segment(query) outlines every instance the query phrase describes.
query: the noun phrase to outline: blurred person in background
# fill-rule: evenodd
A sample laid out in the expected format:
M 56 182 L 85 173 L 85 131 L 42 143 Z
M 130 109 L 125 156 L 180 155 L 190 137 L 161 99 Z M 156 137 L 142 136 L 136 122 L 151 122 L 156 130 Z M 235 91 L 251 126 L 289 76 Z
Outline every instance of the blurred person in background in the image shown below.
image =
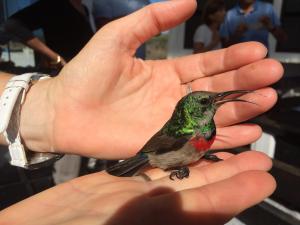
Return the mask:
M 44 56 L 46 56 L 48 65 L 52 68 L 60 68 L 66 64 L 70 60 L 80 51 L 93 35 L 93 32 L 88 19 L 88 11 L 81 1 L 82 0 L 41 0 L 21 10 L 9 17 L 9 18 L 3 25 L 6 32 L 18 38 L 22 42 Z M 38 38 L 32 32 L 38 29 L 42 29 L 44 34 L 45 43 Z
M 130 14 L 144 7 L 149 4 L 150 4 L 150 1 L 146 0 L 94 0 L 92 8 L 93 8 L 93 15 L 95 23 L 96 28 L 99 29 L 109 22 L 122 17 Z M 145 45 L 142 45 L 138 50 L 137 48 L 136 56 L 139 58 L 145 59 Z
M 11 67 L 16 66 L 13 64 L 15 63 L 10 60 L 10 57 L 8 57 L 8 61 L 4 60 L 3 53 L 5 48 L 3 47 L 5 45 L 6 45 L 9 40 L 12 39 L 11 35 L 7 34 L 3 29 L 4 28 L 0 26 L 0 45 L 4 45 L 3 46 L 0 46 L 0 70 L 5 70 L 9 67 Z
M 194 35 L 193 41 L 193 45 L 194 53 L 206 52 L 207 51 L 219 49 L 221 48 L 221 42 L 219 33 L 219 29 L 224 19 L 226 12 L 225 8 L 225 4 L 223 0 L 212 0 L 207 2 L 205 6 L 204 6 L 202 18 L 202 24 L 197 29 Z
M 282 42 L 287 39 L 285 32 L 281 29 L 280 25 L 280 21 L 271 3 L 264 2 L 257 0 L 239 0 L 236 6 L 228 11 L 225 18 L 224 22 L 221 27 L 220 34 L 221 32 L 221 39 L 224 47 L 226 47 L 236 43 L 251 41 L 257 41 L 262 43 L 268 48 L 269 44 L 268 39 L 269 32 L 275 37 L 277 41 Z
M 4 27 L 0 26 L 0 45 L 4 45 L 3 46 L 7 44 L 10 39 L 11 41 L 12 37 L 12 36 L 6 33 L 3 28 Z M 3 64 L 6 63 L 3 59 L 3 48 L 4 47 L 0 46 L 0 69 L 2 69 Z M 11 61 L 8 63 L 12 63 Z

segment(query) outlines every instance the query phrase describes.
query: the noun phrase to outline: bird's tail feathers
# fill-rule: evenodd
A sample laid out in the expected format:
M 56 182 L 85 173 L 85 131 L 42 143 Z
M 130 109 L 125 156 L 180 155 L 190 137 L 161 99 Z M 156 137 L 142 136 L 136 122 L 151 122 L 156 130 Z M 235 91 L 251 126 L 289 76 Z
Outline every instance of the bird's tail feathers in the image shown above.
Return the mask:
M 125 177 L 132 176 L 137 173 L 139 169 L 140 169 L 148 163 L 148 158 L 146 155 L 138 154 L 137 155 L 133 157 L 120 162 L 110 167 L 106 170 L 109 174 L 116 176 L 120 176 Z

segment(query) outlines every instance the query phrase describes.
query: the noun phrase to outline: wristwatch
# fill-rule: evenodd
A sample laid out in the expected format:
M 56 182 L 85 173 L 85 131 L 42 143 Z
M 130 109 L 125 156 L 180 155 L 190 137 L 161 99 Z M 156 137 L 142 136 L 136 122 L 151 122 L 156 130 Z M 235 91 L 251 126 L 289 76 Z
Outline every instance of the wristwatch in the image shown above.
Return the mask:
M 28 169 L 37 169 L 51 164 L 62 157 L 62 154 L 54 153 L 44 153 L 34 152 L 27 149 L 22 143 L 22 142 L 19 130 L 20 128 L 20 115 L 21 107 L 25 99 L 26 92 L 33 83 L 41 79 L 46 79 L 50 77 L 47 75 L 36 73 L 25 73 L 27 74 L 19 75 L 15 76 L 10 79 L 5 87 L 4 91 L 0 98 L 0 133 L 3 133 L 5 137 L 8 144 L 9 152 L 11 158 L 10 165 L 16 166 Z

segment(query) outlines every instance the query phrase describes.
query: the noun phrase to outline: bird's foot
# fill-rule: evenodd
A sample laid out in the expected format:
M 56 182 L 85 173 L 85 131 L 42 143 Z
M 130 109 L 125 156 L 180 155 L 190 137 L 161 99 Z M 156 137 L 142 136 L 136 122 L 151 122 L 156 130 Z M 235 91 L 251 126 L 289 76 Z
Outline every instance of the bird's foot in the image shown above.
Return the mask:
M 172 180 L 174 180 L 175 177 L 181 180 L 184 178 L 188 178 L 190 173 L 190 172 L 188 167 L 181 167 L 177 169 L 172 171 L 169 177 Z
M 203 158 L 210 161 L 217 162 L 222 161 L 224 160 L 219 158 L 215 155 L 210 153 L 206 153 L 208 154 L 205 154 Z

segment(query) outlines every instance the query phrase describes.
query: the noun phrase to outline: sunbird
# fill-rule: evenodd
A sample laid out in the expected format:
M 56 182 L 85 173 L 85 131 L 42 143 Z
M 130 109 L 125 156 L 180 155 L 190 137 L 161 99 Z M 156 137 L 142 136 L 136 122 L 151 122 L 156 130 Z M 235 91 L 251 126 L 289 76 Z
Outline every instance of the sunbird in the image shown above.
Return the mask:
M 171 171 L 169 178 L 173 181 L 175 177 L 181 179 L 189 177 L 189 170 L 188 165 L 198 161 L 199 159 L 203 158 L 207 160 L 220 161 L 220 158 L 208 151 L 215 140 L 216 134 L 216 126 L 214 120 L 214 116 L 218 108 L 225 103 L 230 102 L 239 102 L 254 103 L 237 97 L 225 98 L 235 94 L 239 95 L 253 92 L 246 90 L 231 90 L 233 91 L 220 92 L 194 91 L 185 96 L 178 102 L 170 119 L 165 124 L 142 148 L 135 156 L 120 162 L 106 169 L 108 173 L 117 176 L 128 176 L 136 172 L 141 168 L 147 165 Z

